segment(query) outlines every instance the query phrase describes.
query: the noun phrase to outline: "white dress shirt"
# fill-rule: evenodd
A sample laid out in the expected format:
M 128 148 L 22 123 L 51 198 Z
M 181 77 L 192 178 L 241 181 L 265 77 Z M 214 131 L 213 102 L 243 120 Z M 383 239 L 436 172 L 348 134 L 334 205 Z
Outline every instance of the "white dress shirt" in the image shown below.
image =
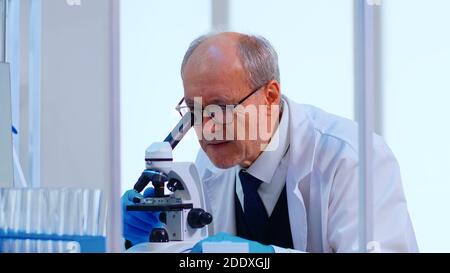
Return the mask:
M 261 198 L 269 217 L 273 211 L 274 208 L 284 187 L 287 173 L 287 165 L 289 157 L 288 153 L 289 145 L 289 111 L 287 103 L 283 99 L 282 104 L 282 116 L 279 125 L 266 148 L 247 170 L 248 173 L 257 178 L 263 182 L 258 189 L 258 193 Z M 244 168 L 238 167 L 236 173 L 236 193 L 244 212 L 244 194 L 238 172 Z

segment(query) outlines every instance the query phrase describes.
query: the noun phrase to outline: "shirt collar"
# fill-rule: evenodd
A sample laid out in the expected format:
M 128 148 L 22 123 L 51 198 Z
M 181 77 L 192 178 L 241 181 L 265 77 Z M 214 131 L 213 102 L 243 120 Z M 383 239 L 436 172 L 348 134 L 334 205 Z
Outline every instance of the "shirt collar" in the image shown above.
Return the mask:
M 275 172 L 280 162 L 286 153 L 289 146 L 289 112 L 288 105 L 283 98 L 282 103 L 282 116 L 278 127 L 264 151 L 260 155 L 247 170 L 248 173 L 262 181 L 266 183 L 270 183 Z

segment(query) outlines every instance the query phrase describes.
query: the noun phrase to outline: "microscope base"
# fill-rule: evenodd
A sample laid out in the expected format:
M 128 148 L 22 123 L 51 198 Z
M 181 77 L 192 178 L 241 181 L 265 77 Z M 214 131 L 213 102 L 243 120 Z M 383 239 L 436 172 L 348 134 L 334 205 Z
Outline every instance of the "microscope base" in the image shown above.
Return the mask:
M 191 248 L 195 245 L 197 241 L 171 241 L 173 242 L 153 243 L 144 243 L 138 244 L 132 247 L 127 250 L 128 253 L 189 253 Z

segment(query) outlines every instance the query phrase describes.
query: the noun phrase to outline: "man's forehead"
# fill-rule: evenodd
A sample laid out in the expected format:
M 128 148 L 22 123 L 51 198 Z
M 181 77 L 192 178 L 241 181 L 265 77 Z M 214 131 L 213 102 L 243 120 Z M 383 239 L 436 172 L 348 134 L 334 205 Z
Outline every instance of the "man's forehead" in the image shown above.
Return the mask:
M 232 67 L 224 66 L 222 67 L 210 67 L 201 71 L 197 71 L 190 73 L 186 73 L 183 78 L 183 83 L 186 99 L 190 99 L 195 96 L 201 96 L 207 99 L 211 99 L 220 98 L 222 101 L 226 99 L 232 99 L 237 96 L 238 93 L 246 88 L 247 84 L 247 75 L 241 67 Z
M 230 102 L 233 100 L 233 96 L 227 92 L 216 92 L 212 90 L 211 91 L 207 91 L 202 94 L 204 95 L 197 95 L 193 97 L 189 97 L 187 96 L 185 97 L 186 103 L 190 105 L 197 104 L 221 104 L 225 102 Z
M 185 96 L 186 102 L 193 103 L 195 96 L 202 97 L 203 101 L 209 103 L 232 102 L 239 96 L 239 92 L 247 85 L 247 74 L 242 64 L 239 56 L 237 43 L 239 35 L 234 33 L 226 33 L 211 37 L 204 41 L 198 46 L 190 57 L 184 69 L 183 78 L 183 82 L 185 89 Z

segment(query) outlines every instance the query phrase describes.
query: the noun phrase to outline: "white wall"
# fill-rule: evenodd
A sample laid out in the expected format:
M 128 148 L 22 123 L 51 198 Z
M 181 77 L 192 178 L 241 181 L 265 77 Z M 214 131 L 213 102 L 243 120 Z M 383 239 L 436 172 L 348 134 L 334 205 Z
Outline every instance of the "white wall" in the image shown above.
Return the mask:
M 285 1 L 263 0 L 230 0 L 231 4 L 230 17 L 231 30 L 262 35 L 270 41 L 278 52 L 281 78 L 281 91 L 286 95 L 300 103 L 311 104 L 330 112 L 350 119 L 354 119 L 353 42 L 353 0 L 295 0 Z
M 121 14 L 121 87 L 122 107 L 121 111 L 122 167 L 122 191 L 131 189 L 145 167 L 144 157 L 146 148 L 155 141 L 162 141 L 181 118 L 174 108 L 184 94 L 180 73 L 180 68 L 183 56 L 191 41 L 197 36 L 209 31 L 211 23 L 211 8 L 209 0 L 186 1 L 170 0 L 166 1 L 152 0 L 136 0 L 132 1 L 122 1 Z M 193 161 L 199 146 L 195 135 L 192 130 L 180 143 L 174 152 L 174 158 L 178 161 Z
M 450 251 L 450 223 L 448 199 L 450 195 L 450 161 L 448 157 L 450 153 L 450 109 L 448 105 L 450 100 L 450 82 L 449 78 L 450 64 L 450 19 L 448 15 L 450 10 L 450 0 L 396 0 L 383 2 L 383 61 L 384 117 L 384 130 L 387 141 L 399 160 L 408 203 L 420 250 L 425 251 Z

